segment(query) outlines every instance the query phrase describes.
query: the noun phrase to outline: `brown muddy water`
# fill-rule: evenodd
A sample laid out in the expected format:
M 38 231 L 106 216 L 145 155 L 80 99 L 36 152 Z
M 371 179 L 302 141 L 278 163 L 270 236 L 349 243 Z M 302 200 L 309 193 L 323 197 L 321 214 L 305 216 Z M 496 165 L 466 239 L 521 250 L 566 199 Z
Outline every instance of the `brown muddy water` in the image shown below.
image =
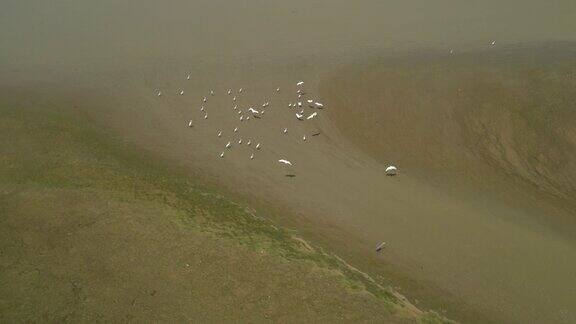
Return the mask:
M 95 117 L 118 135 L 176 163 L 189 166 L 249 202 L 281 213 L 276 218 L 346 257 L 354 265 L 376 276 L 381 275 L 413 300 L 463 322 L 576 323 L 576 292 L 572 286 L 576 281 L 575 202 L 574 133 L 574 59 L 565 53 L 573 53 L 576 39 L 576 2 L 572 1 L 230 1 L 109 1 L 87 2 L 57 1 L 4 1 L 0 15 L 0 85 L 28 89 L 60 86 L 60 93 L 87 94 L 73 101 L 90 108 Z M 274 132 L 284 125 L 279 117 L 267 125 L 271 159 L 282 152 L 305 162 L 290 185 L 270 167 L 232 159 L 226 166 L 213 163 L 215 140 L 204 141 L 184 136 L 186 130 L 173 127 L 186 117 L 186 109 L 210 89 L 245 85 L 254 89 L 288 87 L 301 78 L 327 103 L 326 116 L 317 126 L 325 135 L 306 150 L 293 143 L 283 144 Z M 188 72 L 195 77 L 186 87 L 187 100 L 169 96 L 162 103 L 152 96 L 156 87 L 176 92 Z M 381 174 L 386 163 L 398 163 L 402 175 L 392 179 Z M 376 241 L 389 241 L 387 254 L 377 257 L 372 254 Z M 247 92 L 250 99 L 263 99 L 262 94 Z M 214 128 L 199 128 L 199 132 L 210 135 Z

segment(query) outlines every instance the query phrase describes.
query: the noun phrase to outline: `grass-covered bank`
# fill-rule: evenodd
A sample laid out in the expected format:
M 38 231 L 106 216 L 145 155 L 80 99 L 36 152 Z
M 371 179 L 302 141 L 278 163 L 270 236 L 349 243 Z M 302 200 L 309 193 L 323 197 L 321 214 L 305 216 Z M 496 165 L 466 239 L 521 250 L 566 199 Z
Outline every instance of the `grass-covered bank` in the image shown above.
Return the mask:
M 13 322 L 42 321 L 108 321 L 112 320 L 213 321 L 239 320 L 252 321 L 270 320 L 293 321 L 311 320 L 400 321 L 440 321 L 434 314 L 420 312 L 397 295 L 339 259 L 316 248 L 265 220 L 257 217 L 247 209 L 201 187 L 182 172 L 111 137 L 104 130 L 93 127 L 80 110 L 28 101 L 23 105 L 15 102 L 0 102 L 0 316 L 0 321 Z

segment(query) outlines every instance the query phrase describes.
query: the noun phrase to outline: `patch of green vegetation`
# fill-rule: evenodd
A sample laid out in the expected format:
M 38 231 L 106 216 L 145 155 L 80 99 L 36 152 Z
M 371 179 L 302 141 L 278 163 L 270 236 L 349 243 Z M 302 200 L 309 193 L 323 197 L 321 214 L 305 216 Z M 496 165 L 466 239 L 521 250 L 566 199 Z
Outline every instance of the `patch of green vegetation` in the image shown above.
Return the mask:
M 115 195 L 119 199 L 136 199 L 163 204 L 179 211 L 176 222 L 182 226 L 190 226 L 219 238 L 229 238 L 241 244 L 287 260 L 296 260 L 310 263 L 323 270 L 338 273 L 346 286 L 355 291 L 365 290 L 382 301 L 390 312 L 396 312 L 407 305 L 388 289 L 381 286 L 365 274 L 351 267 L 340 259 L 295 237 L 287 231 L 276 227 L 267 220 L 258 217 L 248 209 L 204 188 L 180 170 L 112 137 L 90 123 L 89 119 L 77 111 L 73 112 L 65 109 L 52 109 L 16 108 L 5 106 L 0 108 L 0 181 L 5 187 L 0 197 L 0 209 L 12 190 L 30 186 L 48 189 L 87 189 L 104 190 Z M 425 324 L 445 321 L 433 313 L 425 313 L 421 319 Z

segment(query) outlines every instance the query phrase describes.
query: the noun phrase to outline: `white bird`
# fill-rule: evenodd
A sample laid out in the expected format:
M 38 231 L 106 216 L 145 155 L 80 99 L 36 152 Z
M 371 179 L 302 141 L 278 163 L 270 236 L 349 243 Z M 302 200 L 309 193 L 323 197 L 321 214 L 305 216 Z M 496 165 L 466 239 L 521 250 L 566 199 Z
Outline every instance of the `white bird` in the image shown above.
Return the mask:
M 247 115 L 246 120 L 250 120 L 250 116 L 248 116 Z
M 226 146 L 224 147 L 229 148 L 231 147 L 231 142 L 229 142 L 231 141 L 227 142 Z
M 222 133 L 222 131 L 219 131 L 217 135 L 219 137 L 221 137 Z
M 236 132 L 238 131 L 238 127 L 235 127 L 233 131 Z
M 232 91 L 231 89 L 228 89 L 227 94 L 230 95 Z
M 314 102 L 312 101 L 314 100 L 310 99 L 306 101 L 310 104 Z
M 386 173 L 386 175 L 390 176 L 394 176 L 396 175 L 398 171 L 396 167 L 392 165 L 390 166 L 388 166 L 385 171 Z
M 251 140 L 248 140 L 246 144 L 249 146 L 251 145 Z
M 236 110 L 237 109 L 237 105 L 234 105 L 233 109 Z
M 212 90 L 210 90 L 210 95 L 213 96 L 214 96 L 214 91 Z
M 203 102 L 207 102 L 207 98 L 205 96 L 203 99 Z
M 250 159 L 254 159 L 254 154 L 251 154 Z
M 303 141 L 307 141 L 305 140 L 307 139 L 305 135 L 303 135 L 303 139 L 302 137 Z
M 316 102 L 315 105 L 317 108 L 323 108 L 324 106 L 322 103 L 318 102 Z
M 242 139 L 239 139 L 238 144 L 242 144 Z
M 259 111 L 254 109 L 253 109 L 251 106 L 248 110 L 253 113 L 256 114 L 261 113 Z
M 184 94 L 184 90 L 181 90 L 180 93 L 180 95 L 183 95 Z
M 377 245 L 376 250 L 376 252 L 381 252 L 384 248 L 386 244 L 386 242 L 381 242 L 381 243 Z
M 280 90 L 279 86 L 276 90 L 276 92 L 279 92 Z
M 162 92 L 160 91 L 158 91 L 157 95 L 159 98 L 162 94 Z
M 244 116 L 240 116 L 240 121 L 243 121 L 244 120 Z
M 306 118 L 308 120 L 313 118 L 317 116 L 317 114 L 318 113 L 314 112 Z
M 490 45 L 494 46 L 496 42 L 495 40 L 492 40 L 490 44 Z
M 221 158 L 225 157 L 224 156 L 224 152 L 221 152 L 220 157 Z
M 302 107 L 302 102 L 299 102 L 297 103 L 298 107 Z
M 241 88 L 237 91 L 240 93 L 242 93 L 243 89 L 244 88 Z
M 287 129 L 286 127 L 283 131 L 284 135 L 285 134 L 287 133 Z
M 201 109 L 199 110 L 204 111 L 205 110 L 204 106 L 201 106 Z
M 449 54 L 453 54 L 454 52 L 454 50 L 452 49 L 450 49 Z
M 204 117 L 204 119 L 207 119 L 207 114 L 205 114 Z
M 242 110 L 238 110 L 238 114 L 241 115 L 242 114 Z
M 283 163 L 283 164 L 292 166 L 292 163 L 289 161 L 285 159 L 281 159 L 279 160 L 278 161 L 278 162 Z
M 257 143 L 256 147 L 255 147 L 258 151 L 260 148 L 260 143 Z
M 193 122 L 191 119 L 188 124 L 188 127 L 192 127 L 193 126 Z
M 298 81 L 296 85 L 299 86 L 304 84 L 304 82 L 303 81 L 299 81 L 299 83 Z
M 288 107 L 292 107 L 292 103 L 290 103 L 289 102 Z
M 236 101 L 236 97 L 233 97 L 233 101 Z
M 187 80 L 190 80 L 191 76 L 189 73 L 187 76 Z
M 297 119 L 300 120 L 304 119 L 303 118 L 303 115 L 298 113 L 295 114 Z
M 302 96 L 302 94 L 298 94 L 298 95 L 299 100 Z
M 263 115 L 265 112 L 265 110 L 261 110 L 260 114 Z

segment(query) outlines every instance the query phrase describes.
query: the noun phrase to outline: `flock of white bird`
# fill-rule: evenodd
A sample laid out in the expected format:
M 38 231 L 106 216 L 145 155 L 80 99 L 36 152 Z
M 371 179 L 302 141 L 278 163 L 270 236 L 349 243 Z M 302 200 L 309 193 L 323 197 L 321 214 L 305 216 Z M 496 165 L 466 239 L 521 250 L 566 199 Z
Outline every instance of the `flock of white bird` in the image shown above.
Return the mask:
M 306 122 L 319 116 L 319 112 L 324 108 L 324 104 L 316 100 L 310 99 L 303 87 L 305 82 L 299 80 L 296 84 L 295 95 L 295 99 L 287 104 L 288 109 L 294 110 L 294 115 L 295 119 L 301 122 Z M 230 99 L 230 107 L 225 107 L 225 109 L 230 109 L 230 114 L 236 114 L 241 126 L 248 121 L 256 122 L 264 117 L 266 110 L 270 105 L 269 101 L 264 102 L 261 107 L 249 105 L 246 107 L 241 107 L 236 103 L 243 92 L 243 87 L 237 90 L 229 89 L 225 92 Z M 249 159 L 254 159 L 257 152 L 261 150 L 262 144 L 249 139 L 245 141 L 241 138 L 236 137 L 236 139 L 227 141 L 223 149 L 219 155 L 220 158 L 224 158 L 227 150 L 232 149 L 236 143 L 239 145 L 245 145 L 253 148 Z M 208 119 L 208 113 L 204 104 L 208 103 L 210 97 L 216 96 L 214 90 L 210 90 L 210 95 L 202 98 L 202 104 L 199 109 L 204 114 L 202 119 Z M 291 161 L 284 157 L 278 159 L 278 163 L 287 166 L 294 166 Z M 226 130 L 219 129 L 216 133 L 217 137 L 225 136 Z M 238 133 L 239 127 L 235 126 L 230 134 L 234 138 L 234 133 Z M 194 127 L 194 120 L 187 120 L 187 127 Z M 185 93 L 182 88 L 177 92 L 181 97 Z M 157 96 L 161 97 L 163 94 L 161 90 L 157 90 Z M 288 134 L 288 128 L 284 128 L 281 133 Z M 307 141 L 306 135 L 302 135 L 302 141 Z M 192 75 L 187 75 L 185 79 L 190 80 Z M 281 89 L 278 86 L 275 93 L 279 93 Z M 318 135 L 319 133 L 313 134 Z
M 313 119 L 319 116 L 319 112 L 324 108 L 324 104 L 309 97 L 304 89 L 304 81 L 298 81 L 296 84 L 295 99 L 287 104 L 288 109 L 294 110 L 294 118 L 300 122 L 305 122 Z M 263 118 L 266 110 L 270 105 L 269 101 L 264 102 L 258 109 L 250 105 L 243 108 L 238 106 L 236 95 L 240 96 L 243 92 L 243 87 L 237 90 L 229 89 L 225 92 L 230 99 L 230 107 L 225 107 L 225 109 L 230 109 L 230 114 L 236 114 L 236 118 L 240 120 L 241 125 L 251 120 L 255 121 Z M 254 159 L 257 152 L 261 150 L 262 144 L 259 142 L 254 142 L 250 139 L 245 140 L 237 137 L 228 141 L 219 155 L 220 158 L 224 158 L 226 151 L 232 149 L 236 143 L 239 145 L 245 145 L 252 148 L 249 159 Z M 202 97 L 202 103 L 199 110 L 204 114 L 202 119 L 208 119 L 208 113 L 204 104 L 208 103 L 208 98 L 216 96 L 214 90 L 209 90 L 209 96 Z M 385 169 L 386 175 L 395 176 L 398 171 L 395 166 L 391 165 Z M 287 166 L 292 167 L 293 163 L 283 156 L 276 161 L 281 164 Z M 225 135 L 226 130 L 218 129 L 215 135 L 220 138 Z M 187 127 L 194 127 L 194 120 L 187 120 Z M 238 133 L 239 127 L 235 126 L 230 134 L 234 137 L 234 133 Z M 185 93 L 182 88 L 177 92 L 181 97 Z M 157 96 L 160 97 L 163 95 L 162 91 L 157 89 Z M 288 128 L 284 128 L 281 133 L 288 134 Z M 302 141 L 307 141 L 306 135 L 302 135 Z M 192 75 L 187 75 L 185 79 L 190 80 Z M 276 93 L 280 93 L 280 88 L 276 88 Z M 321 134 L 316 132 L 313 136 Z

